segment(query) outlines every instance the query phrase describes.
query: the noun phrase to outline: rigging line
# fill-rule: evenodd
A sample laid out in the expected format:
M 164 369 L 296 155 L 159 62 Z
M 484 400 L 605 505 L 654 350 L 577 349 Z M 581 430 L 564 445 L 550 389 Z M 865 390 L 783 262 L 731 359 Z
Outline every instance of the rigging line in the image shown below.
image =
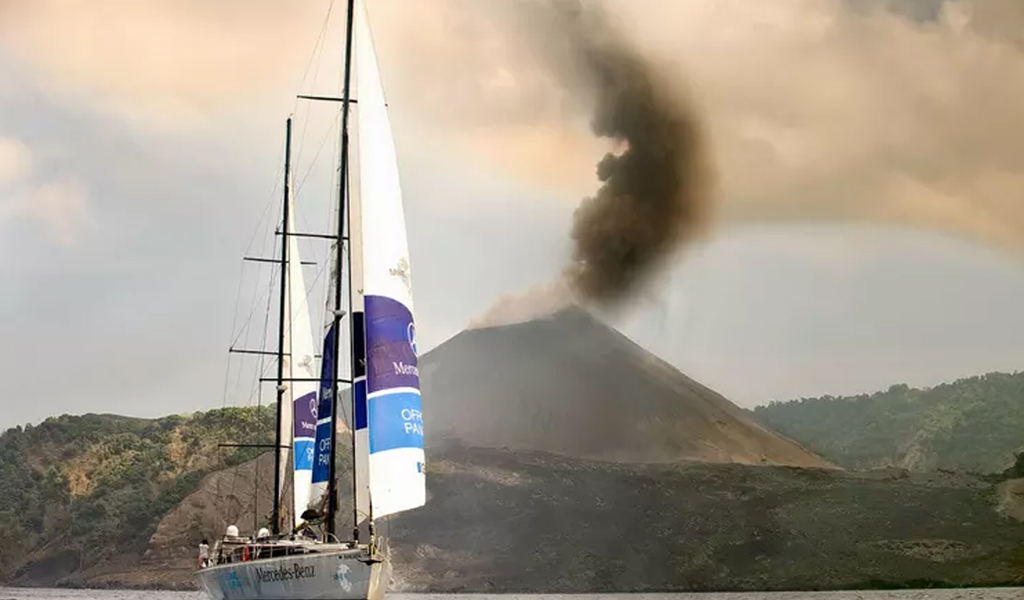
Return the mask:
M 251 251 L 253 242 L 254 242 L 262 224 L 268 213 L 270 208 L 275 202 L 281 177 L 279 177 L 283 172 L 283 165 L 276 170 L 274 181 L 270 195 L 259 218 L 253 227 L 253 231 L 246 245 L 245 253 L 247 254 Z M 284 151 L 281 150 L 277 156 L 277 163 L 282 163 Z
M 306 81 L 311 66 L 315 64 L 315 68 L 312 81 L 314 88 L 318 78 L 320 65 L 320 60 L 323 52 L 325 35 L 328 27 L 335 0 L 331 0 L 320 31 L 304 73 L 299 85 L 299 89 L 301 90 Z M 299 136 L 298 153 L 296 159 L 296 163 L 301 161 L 304 142 L 309 121 L 309 113 L 311 109 L 307 108 L 306 113 L 306 117 L 303 121 L 303 126 Z M 296 97 L 293 103 L 293 114 L 297 111 L 298 105 L 298 98 Z
M 228 394 L 231 370 L 231 355 L 229 352 L 226 360 L 227 364 L 225 371 L 222 395 L 222 402 L 221 407 L 223 408 L 227 406 Z M 230 332 L 235 330 L 237 319 L 238 309 L 240 302 L 240 298 L 243 278 L 240 274 L 239 279 L 238 289 L 236 293 L 236 299 L 234 313 Z
M 232 323 L 232 332 L 236 326 L 242 286 L 244 279 L 244 262 L 239 272 L 239 284 L 236 293 L 235 308 Z M 231 356 L 229 352 L 228 359 L 228 366 L 226 370 L 222 402 L 222 408 L 226 408 L 228 404 L 230 373 L 231 367 Z M 246 253 L 250 250 L 260 228 L 259 227 L 273 202 L 271 198 L 266 204 L 264 211 L 256 225 L 248 243 Z M 232 474 L 229 492 L 233 495 L 237 492 L 241 475 L 241 465 L 236 465 L 232 470 Z M 239 365 L 234 388 L 236 392 L 241 386 L 241 381 L 244 369 Z M 224 478 L 218 478 L 217 485 L 217 496 L 222 497 Z M 243 331 L 239 333 L 238 338 L 243 333 L 249 333 L 248 324 L 255 310 L 255 302 L 254 308 L 247 319 Z M 253 462 L 254 481 L 259 481 L 259 467 L 258 462 Z M 257 415 L 261 411 L 262 403 L 258 401 L 257 408 Z M 254 494 L 254 513 L 257 509 L 256 498 Z M 252 404 L 252 394 L 250 394 L 248 405 Z M 268 316 L 270 309 L 269 300 L 267 307 Z M 277 184 L 275 183 L 273 196 L 276 192 Z M 264 237 L 264 246 L 266 243 L 267 233 Z M 259 281 L 257 277 L 256 282 L 257 287 Z M 239 340 L 236 336 L 235 343 Z M 266 334 L 264 327 L 264 339 Z M 264 360 L 261 356 L 260 361 Z
M 327 267 L 326 260 L 324 263 L 319 265 L 318 269 L 312 280 L 306 284 L 305 295 L 304 299 L 307 304 L 307 310 L 310 303 L 310 298 L 312 297 L 312 293 L 317 283 L 323 275 Z M 295 314 L 292 314 L 291 317 L 294 318 Z
M 295 190 L 296 195 L 300 191 L 314 168 L 317 160 L 329 139 L 331 139 L 333 133 L 338 126 L 338 117 L 335 117 L 334 122 L 331 127 L 327 131 L 311 161 L 310 165 L 301 179 Z
M 259 304 L 262 300 L 264 296 L 257 296 L 258 292 L 260 277 L 254 278 L 254 287 L 252 295 L 256 298 L 244 322 L 238 332 L 230 347 L 236 347 L 242 336 L 245 335 L 246 346 L 248 343 L 250 330 L 248 329 Z M 271 228 L 267 227 L 264 231 L 264 238 L 262 246 L 266 247 L 268 239 L 271 237 Z M 277 246 L 277 235 L 274 238 L 271 250 L 276 252 Z M 273 278 L 273 271 L 274 267 L 270 267 L 272 271 L 271 277 Z M 268 290 L 268 294 L 273 290 Z M 276 225 L 274 229 L 276 232 Z
M 315 166 L 317 161 L 328 141 L 338 126 L 338 119 L 335 117 L 335 121 L 325 134 L 308 168 L 296 187 L 294 192 L 297 198 L 299 194 Z M 301 213 L 299 217 L 308 232 L 312 230 L 304 215 Z M 329 257 L 321 257 L 318 252 L 313 254 L 318 263 L 322 260 L 327 260 Z
M 234 336 L 231 346 L 236 345 L 243 332 L 237 330 L 242 288 L 243 288 L 245 267 L 244 262 L 238 269 L 238 279 L 231 326 L 229 332 L 229 337 Z M 249 253 L 260 228 L 261 224 L 273 202 L 272 198 L 276 193 L 278 184 L 275 182 L 270 198 L 265 205 L 263 212 L 254 227 L 246 248 L 245 254 Z M 231 365 L 231 359 L 230 354 L 227 359 L 227 366 L 225 370 L 225 377 L 222 395 L 222 407 L 227 405 Z M 254 312 L 254 309 L 247 318 L 245 323 L 242 327 L 246 327 Z
M 330 128 L 328 128 L 315 153 L 308 167 L 296 186 L 294 190 L 295 197 L 298 198 L 299 194 L 316 165 L 316 163 L 323 150 L 323 149 L 338 125 L 338 117 L 336 117 Z M 304 214 L 299 213 L 299 219 L 308 232 L 312 230 Z M 322 260 L 327 260 L 329 257 L 321 257 L 318 252 L 314 252 L 313 256 L 318 263 Z M 302 146 L 300 146 L 300 156 L 302 151 Z M 305 136 L 305 128 L 302 135 Z
M 253 397 L 255 394 L 258 414 L 262 412 L 263 402 L 263 391 L 259 381 L 269 370 L 270 365 L 265 355 L 260 355 L 258 360 L 259 366 L 254 382 L 255 388 L 250 394 L 248 402 L 251 406 Z M 258 482 L 260 481 L 259 464 L 260 453 L 256 452 L 255 461 L 253 465 L 253 483 L 255 492 L 253 496 L 253 508 L 254 530 L 260 519 L 258 507 Z M 268 292 L 264 322 L 263 335 L 260 344 L 261 348 L 265 347 L 269 328 L 269 322 L 271 311 L 271 296 Z M 268 291 L 274 287 L 273 274 L 268 285 Z
M 255 384 L 258 388 L 250 393 L 247 405 L 251 406 L 252 402 L 253 396 L 257 396 L 257 416 L 262 410 L 262 394 L 257 395 L 255 392 L 259 392 L 259 380 L 262 375 L 260 371 L 264 372 L 268 369 L 262 366 L 257 373 Z M 266 337 L 271 309 L 270 296 L 268 293 L 265 315 L 265 321 L 263 331 L 263 340 L 261 340 L 261 346 L 266 343 Z M 234 495 L 238 488 L 238 480 L 241 475 L 241 464 L 234 466 L 230 492 Z M 254 482 L 259 482 L 259 465 L 258 460 L 260 455 L 257 453 L 253 464 L 254 474 Z M 254 517 L 258 519 L 258 507 L 258 494 L 254 494 L 253 501 Z M 242 369 L 239 369 L 236 384 L 236 389 L 240 387 L 241 381 Z M 257 362 L 262 363 L 266 362 L 266 356 L 260 355 Z M 218 480 L 218 496 L 220 496 L 220 480 Z M 273 282 L 272 280 L 269 287 L 273 287 Z
M 324 37 L 328 27 L 329 22 L 335 2 L 335 0 L 331 0 L 328 7 L 321 29 L 311 54 L 299 85 L 300 91 L 304 84 L 308 75 L 309 71 L 313 64 L 314 59 L 319 57 L 318 52 L 322 52 L 322 45 Z M 298 104 L 298 99 L 296 98 L 294 104 L 296 107 Z
M 322 55 L 325 44 L 325 36 L 330 20 L 335 0 L 331 0 L 321 30 L 300 84 L 300 90 L 305 82 L 311 66 L 314 66 L 312 87 L 315 87 L 318 80 Z M 295 191 L 296 197 L 313 169 L 325 143 L 334 127 L 333 125 L 328 131 L 316 152 L 309 168 L 301 180 Z M 296 164 L 300 164 L 304 151 L 304 142 L 309 124 L 311 108 L 307 108 L 300 135 L 298 154 L 296 158 Z M 297 108 L 298 104 L 298 97 L 293 105 Z M 304 219 L 303 224 L 308 226 Z M 316 255 L 319 262 L 320 257 Z M 324 260 L 329 258 L 329 254 Z
M 249 328 L 250 324 L 260 302 L 263 300 L 264 296 L 269 296 L 272 290 L 267 290 L 257 297 L 239 332 L 233 341 L 230 347 L 238 347 L 238 344 L 244 334 L 246 336 L 245 341 L 248 342 L 249 339 L 248 334 L 252 332 Z M 258 277 L 257 282 L 254 286 L 258 288 Z M 242 345 L 248 346 L 248 343 Z M 272 273 L 272 279 L 274 276 Z
M 240 304 L 240 299 L 242 284 L 244 280 L 245 262 L 239 268 L 239 286 L 236 295 L 235 307 L 232 322 L 231 333 L 234 337 L 231 346 L 236 345 L 244 332 L 255 311 L 255 305 L 242 325 L 242 329 L 236 329 L 238 326 L 237 316 Z M 254 230 L 246 246 L 245 254 L 249 254 L 260 229 L 261 225 L 273 203 L 272 197 L 265 206 L 262 214 L 254 227 Z M 277 183 L 275 183 L 272 192 L 272 196 L 277 194 Z M 268 235 L 265 230 L 263 246 L 265 246 Z
M 275 272 L 272 271 L 268 284 L 268 288 L 264 295 L 260 297 L 261 301 L 264 296 L 267 298 L 266 312 L 259 348 L 265 348 L 269 318 L 269 314 L 271 310 L 271 294 L 276 280 L 275 276 Z M 255 385 L 259 385 L 258 379 L 264 374 L 262 365 L 265 360 L 265 356 L 261 355 L 258 362 Z M 240 368 L 235 385 L 236 394 L 241 388 L 242 372 Z M 254 392 L 250 391 L 247 404 L 251 405 Z M 255 311 L 258 302 L 254 302 L 253 306 L 253 310 L 250 314 L 250 320 Z M 247 326 L 245 331 L 248 335 L 252 331 Z M 249 338 L 247 334 L 245 344 L 248 347 Z M 260 280 L 257 279 L 257 285 Z
M 270 369 L 276 362 L 271 363 L 266 355 L 260 355 L 258 362 L 258 366 L 253 383 L 253 387 L 250 391 L 248 402 L 251 405 L 254 396 L 258 397 L 258 406 L 262 406 L 262 386 L 260 380 L 262 377 L 266 376 Z M 265 348 L 269 329 L 270 316 L 272 309 L 271 293 L 268 293 L 264 322 L 263 331 L 260 348 Z M 275 278 L 272 276 L 268 286 L 268 292 L 275 287 Z
M 260 355 L 253 383 L 253 387 L 250 391 L 248 402 L 251 405 L 253 398 L 256 397 L 258 401 L 258 406 L 262 407 L 262 387 L 260 379 L 267 375 L 271 367 L 276 364 L 276 358 L 273 363 L 268 359 L 267 355 Z M 271 294 L 267 293 L 267 300 L 262 337 L 260 347 L 265 349 L 269 330 L 270 315 L 272 308 Z M 271 276 L 271 280 L 268 284 L 268 291 L 275 287 L 275 280 Z
M 239 270 L 238 283 L 231 327 L 230 331 L 235 332 L 238 325 L 238 315 L 241 302 L 241 295 L 244 279 L 244 261 Z M 227 360 L 222 401 L 222 407 L 227 405 L 231 365 L 231 357 L 229 352 Z M 243 333 L 248 333 L 247 328 L 255 311 L 255 305 L 263 298 L 259 298 L 253 306 L 242 327 L 232 341 L 230 347 L 235 347 Z M 251 248 L 252 242 L 255 237 L 255 233 L 249 242 L 247 252 Z M 239 378 L 241 375 L 241 369 L 239 369 Z M 258 283 L 258 277 L 256 281 Z

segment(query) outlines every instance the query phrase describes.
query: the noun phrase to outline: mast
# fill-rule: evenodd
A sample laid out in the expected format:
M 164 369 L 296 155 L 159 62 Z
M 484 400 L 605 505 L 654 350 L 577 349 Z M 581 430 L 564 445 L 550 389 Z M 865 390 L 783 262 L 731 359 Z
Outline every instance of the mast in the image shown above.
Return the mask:
M 281 273 L 277 367 L 277 395 L 275 449 L 274 494 L 272 516 L 272 533 L 277 536 L 280 532 L 281 459 L 282 440 L 282 424 L 285 388 L 284 379 L 284 350 L 287 312 L 286 311 L 287 289 L 287 272 L 289 237 L 290 233 L 288 229 L 290 197 L 290 158 L 292 119 L 290 116 L 286 122 L 286 138 L 283 193 L 282 240 L 280 261 Z
M 340 349 L 340 321 L 343 313 L 341 309 L 343 260 L 342 253 L 345 227 L 349 205 L 347 201 L 348 187 L 348 164 L 349 140 L 348 127 L 351 96 L 351 80 L 354 14 L 355 0 L 347 0 L 347 11 L 341 137 L 341 144 L 339 174 L 339 205 L 337 225 L 337 251 L 335 255 L 335 268 L 338 275 L 335 279 L 334 296 L 334 326 L 337 333 L 334 338 L 334 356 L 338 358 Z M 325 523 L 326 531 L 331 536 L 335 533 L 335 514 L 337 506 L 336 431 L 338 388 L 337 376 L 332 383 L 334 409 L 331 416 L 330 433 L 331 446 L 328 488 L 328 497 Z M 354 355 L 355 339 L 353 326 L 350 347 L 350 373 L 354 373 L 356 357 Z M 352 415 L 355 415 L 355 389 L 351 385 Z M 348 281 L 351 282 L 351 247 L 346 253 L 349 262 Z M 354 424 L 353 428 L 353 470 L 356 466 L 354 444 Z

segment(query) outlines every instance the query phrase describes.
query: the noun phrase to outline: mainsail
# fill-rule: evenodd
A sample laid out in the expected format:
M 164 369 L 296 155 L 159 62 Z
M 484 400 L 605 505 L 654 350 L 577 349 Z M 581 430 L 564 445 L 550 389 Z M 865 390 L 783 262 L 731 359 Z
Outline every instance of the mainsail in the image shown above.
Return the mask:
M 373 519 L 420 506 L 425 503 L 423 425 L 415 335 L 411 279 L 402 196 L 396 155 L 373 43 L 363 1 L 356 0 L 354 62 L 357 76 L 358 108 L 360 220 L 362 236 L 363 297 L 365 313 L 367 428 L 369 463 L 369 488 Z
M 288 235 L 287 300 L 289 318 L 287 323 L 288 351 L 286 372 L 290 381 L 286 384 L 290 392 L 293 428 L 288 432 L 292 443 L 293 500 L 292 527 L 298 525 L 309 499 L 314 457 L 314 444 L 318 414 L 316 375 L 314 359 L 314 347 L 307 298 L 297 237 Z M 290 210 L 287 227 L 289 232 L 294 232 L 294 210 Z

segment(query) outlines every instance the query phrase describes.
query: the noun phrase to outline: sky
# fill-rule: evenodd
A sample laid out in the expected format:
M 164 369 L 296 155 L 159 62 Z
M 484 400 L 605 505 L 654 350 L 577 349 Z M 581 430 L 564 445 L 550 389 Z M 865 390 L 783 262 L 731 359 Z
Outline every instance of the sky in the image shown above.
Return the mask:
M 1024 6 L 1017 0 L 613 0 L 609 8 L 637 46 L 702 113 L 717 174 L 713 222 L 701 240 L 679 249 L 669 269 L 612 321 L 652 351 L 744 406 L 796 397 L 867 392 L 902 383 L 924 386 L 994 370 L 1015 371 L 1024 365 L 1024 260 L 1024 103 Z M 105 412 L 150 416 L 250 403 L 251 391 L 227 346 L 258 344 L 271 269 L 241 262 L 241 256 L 273 253 L 271 230 L 279 208 L 285 117 L 295 114 L 298 226 L 316 230 L 328 224 L 338 132 L 333 107 L 296 102 L 295 94 L 339 92 L 344 3 L 340 1 L 201 0 L 0 0 L 0 374 L 4 381 L 0 428 L 64 413 Z M 567 261 L 573 208 L 595 188 L 594 164 L 609 144 L 586 131 L 587 104 L 547 71 L 530 33 L 512 16 L 521 0 L 475 3 L 470 0 L 373 0 L 369 9 L 393 121 L 406 206 L 420 347 L 427 350 L 459 331 L 498 300 L 550 282 Z M 303 242 L 309 282 L 317 282 L 326 252 L 313 242 Z M 323 293 L 314 286 L 311 302 L 318 311 Z

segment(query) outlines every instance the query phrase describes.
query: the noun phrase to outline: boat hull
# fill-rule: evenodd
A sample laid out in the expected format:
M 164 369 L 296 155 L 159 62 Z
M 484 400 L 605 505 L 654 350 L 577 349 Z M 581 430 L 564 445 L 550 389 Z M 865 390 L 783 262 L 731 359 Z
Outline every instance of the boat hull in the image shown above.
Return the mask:
M 371 563 L 364 562 L 366 554 L 356 551 L 340 551 L 280 557 L 219 565 L 197 571 L 197 576 L 201 586 L 212 600 L 381 600 L 385 595 L 390 577 L 390 563 L 387 559 Z

